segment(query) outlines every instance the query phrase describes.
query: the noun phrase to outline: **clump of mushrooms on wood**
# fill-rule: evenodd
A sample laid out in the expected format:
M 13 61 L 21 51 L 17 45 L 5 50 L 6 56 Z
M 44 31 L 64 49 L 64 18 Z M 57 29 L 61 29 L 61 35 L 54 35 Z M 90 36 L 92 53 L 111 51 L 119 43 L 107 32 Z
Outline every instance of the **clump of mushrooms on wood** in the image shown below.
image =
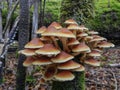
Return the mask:
M 98 32 L 89 30 L 83 25 L 78 25 L 76 21 L 72 19 L 69 19 L 64 22 L 66 25 L 66 27 L 62 27 L 59 23 L 55 22 L 51 23 L 48 27 L 43 26 L 35 33 L 41 35 L 41 37 L 32 39 L 32 40 L 25 45 L 25 49 L 24 50 L 20 50 L 19 53 L 26 55 L 27 57 L 23 64 L 26 68 L 27 67 L 31 65 L 39 65 L 44 69 L 40 69 L 44 71 L 42 71 L 42 79 L 44 79 L 44 81 L 52 80 L 59 81 L 70 81 L 74 79 L 75 77 L 74 72 L 80 72 L 85 70 L 84 64 L 87 64 L 93 66 L 100 66 L 100 60 L 95 60 L 102 55 L 104 47 L 105 48 L 114 47 L 114 44 L 107 42 L 107 39 L 98 35 Z M 76 59 L 77 56 L 77 61 Z

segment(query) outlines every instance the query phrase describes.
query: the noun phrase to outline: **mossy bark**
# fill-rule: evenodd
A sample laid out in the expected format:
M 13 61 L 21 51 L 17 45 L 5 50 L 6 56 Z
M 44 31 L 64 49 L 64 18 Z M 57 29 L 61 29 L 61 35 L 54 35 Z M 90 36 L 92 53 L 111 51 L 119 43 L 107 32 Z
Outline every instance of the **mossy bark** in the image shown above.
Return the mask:
M 62 82 L 54 81 L 53 83 L 52 90 L 85 90 L 85 75 L 84 71 L 82 72 L 80 72 L 74 73 L 75 77 L 75 79 L 71 81 Z
M 61 23 L 65 21 L 67 19 L 73 18 L 75 20 L 79 23 L 86 23 L 88 18 L 90 18 L 94 17 L 94 0 L 81 0 L 83 1 L 79 0 L 62 0 L 61 7 L 61 11 L 60 15 Z

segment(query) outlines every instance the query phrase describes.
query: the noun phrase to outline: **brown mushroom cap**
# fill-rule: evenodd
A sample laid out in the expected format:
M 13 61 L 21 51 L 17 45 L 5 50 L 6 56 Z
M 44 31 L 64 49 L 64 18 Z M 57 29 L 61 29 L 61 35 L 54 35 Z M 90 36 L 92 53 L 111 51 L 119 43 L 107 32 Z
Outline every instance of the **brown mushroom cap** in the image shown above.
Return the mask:
M 73 52 L 81 52 L 85 51 L 90 52 L 91 51 L 89 47 L 83 43 L 79 43 L 81 44 L 75 45 L 73 46 L 72 49 Z
M 33 63 L 33 65 L 45 65 L 52 64 L 51 59 L 51 58 L 44 56 L 40 56 L 42 57 L 36 57 Z
M 78 40 L 74 38 L 70 38 L 68 41 L 67 45 L 75 45 L 79 44 L 79 41 Z
M 64 63 L 62 63 L 58 65 L 58 69 L 66 70 L 78 68 L 80 67 L 80 64 L 72 60 L 70 60 Z
M 76 77 L 69 71 L 62 71 L 58 73 L 53 77 L 57 80 L 60 81 L 70 81 L 74 79 Z
M 56 28 L 52 26 L 49 26 L 45 32 L 40 35 L 45 36 L 56 36 L 57 32 L 58 32 Z
M 77 24 L 70 24 L 67 28 L 67 29 L 71 30 L 75 30 L 84 31 L 82 30 L 81 29 Z
M 105 39 L 107 38 L 102 37 L 98 36 L 100 37 L 96 36 L 98 37 L 92 37 L 94 38 L 90 40 L 90 42 L 97 41 L 107 40 Z
M 53 61 L 51 62 L 58 63 L 62 63 L 70 60 L 74 58 L 73 56 L 63 51 L 61 53 L 51 59 Z
M 55 27 L 57 29 L 61 29 L 63 27 L 57 22 L 53 22 L 49 25 Z
M 88 36 L 88 34 L 84 32 L 82 32 L 78 34 L 77 37 L 81 37 Z
M 63 28 L 59 30 L 57 36 L 60 37 L 61 37 L 74 38 L 76 38 L 76 36 L 70 31 L 66 28 Z
M 41 48 L 37 50 L 36 51 L 37 54 L 48 55 L 56 55 L 60 53 L 60 50 L 55 47 L 51 44 L 45 44 L 44 47 Z
M 49 65 L 46 69 L 44 75 L 44 79 L 47 80 L 51 80 L 57 72 L 56 66 L 54 65 Z
M 72 19 L 69 19 L 64 22 L 66 24 L 77 24 L 77 22 L 76 21 Z
M 105 48 L 114 47 L 115 45 L 114 44 L 109 42 L 104 41 L 99 43 L 98 44 L 97 46 L 101 48 Z
M 31 56 L 36 55 L 35 51 L 37 50 L 35 49 L 23 49 L 25 50 L 20 50 L 19 52 L 20 54 L 24 54 L 26 56 Z
M 34 57 L 30 56 L 31 57 L 27 57 L 25 61 L 23 62 L 23 66 L 27 67 L 31 65 L 32 65 L 32 64 L 34 61 L 35 60 Z
M 43 26 L 39 29 L 37 29 L 39 30 L 35 33 L 40 34 L 46 31 L 48 29 L 44 26 Z
M 34 49 L 43 47 L 44 45 L 40 39 L 39 38 L 35 38 L 33 39 L 25 45 L 25 49 L 26 48 Z
M 90 58 L 92 59 L 85 60 L 85 63 L 93 66 L 100 66 L 100 61 L 94 60 L 96 59 Z
M 94 50 L 93 50 L 87 55 L 92 56 L 101 56 L 101 55 L 98 51 Z
M 81 67 L 71 70 L 74 71 L 78 72 L 85 71 L 85 67 L 82 65 L 79 66 Z

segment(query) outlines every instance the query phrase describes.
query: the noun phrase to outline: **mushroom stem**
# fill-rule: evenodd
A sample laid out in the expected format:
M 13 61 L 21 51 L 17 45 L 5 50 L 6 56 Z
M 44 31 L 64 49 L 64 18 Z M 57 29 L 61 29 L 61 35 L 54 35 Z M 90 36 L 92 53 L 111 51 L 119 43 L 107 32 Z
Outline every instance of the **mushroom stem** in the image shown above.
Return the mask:
M 56 48 L 59 48 L 57 49 L 61 50 L 56 40 L 55 41 L 55 37 L 51 36 L 51 38 Z
M 70 51 L 67 44 L 67 38 L 63 37 L 60 38 L 60 39 L 63 45 L 63 50 L 66 51 L 70 52 Z
M 85 59 L 86 59 L 86 55 L 88 55 L 84 52 L 83 51 L 81 58 L 80 56 L 80 60 L 83 64 Z

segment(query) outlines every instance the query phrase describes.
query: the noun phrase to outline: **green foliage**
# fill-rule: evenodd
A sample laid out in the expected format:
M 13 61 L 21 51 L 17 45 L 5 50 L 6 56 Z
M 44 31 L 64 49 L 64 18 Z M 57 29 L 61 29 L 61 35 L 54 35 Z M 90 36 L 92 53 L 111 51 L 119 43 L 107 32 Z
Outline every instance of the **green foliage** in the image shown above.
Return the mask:
M 90 28 L 94 30 L 96 30 L 100 32 L 101 34 L 115 32 L 120 31 L 120 2 L 119 2 L 116 0 L 110 0 L 110 3 L 108 3 L 108 0 L 96 0 L 95 3 L 95 12 L 96 14 L 94 19 L 89 19 L 89 21 L 86 25 Z
M 48 24 L 54 21 L 59 21 L 60 13 L 61 0 L 46 0 L 46 4 L 45 13 L 45 23 L 49 23 Z

